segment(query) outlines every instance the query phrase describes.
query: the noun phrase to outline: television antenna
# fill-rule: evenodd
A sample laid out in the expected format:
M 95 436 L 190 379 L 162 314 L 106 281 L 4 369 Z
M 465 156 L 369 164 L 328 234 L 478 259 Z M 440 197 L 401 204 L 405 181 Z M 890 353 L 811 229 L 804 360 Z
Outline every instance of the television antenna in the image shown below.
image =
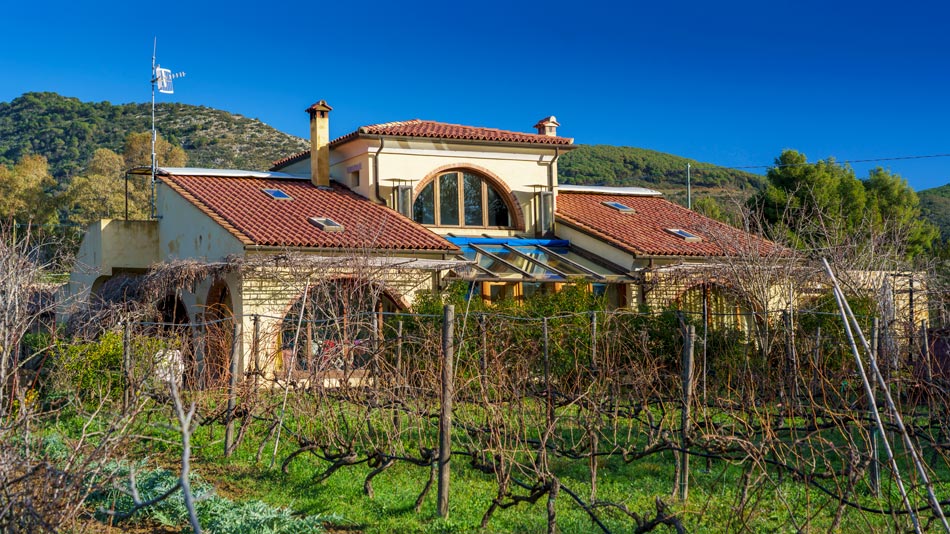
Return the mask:
M 155 176 L 157 167 L 156 148 L 156 142 L 157 136 L 155 122 L 155 98 L 156 88 L 160 93 L 167 94 L 174 94 L 173 80 L 185 77 L 185 72 L 174 73 L 169 69 L 162 68 L 156 63 L 157 37 L 154 37 L 153 44 L 151 88 L 151 172 L 150 189 L 151 187 L 150 202 L 150 218 L 155 218 L 156 213 L 155 204 Z

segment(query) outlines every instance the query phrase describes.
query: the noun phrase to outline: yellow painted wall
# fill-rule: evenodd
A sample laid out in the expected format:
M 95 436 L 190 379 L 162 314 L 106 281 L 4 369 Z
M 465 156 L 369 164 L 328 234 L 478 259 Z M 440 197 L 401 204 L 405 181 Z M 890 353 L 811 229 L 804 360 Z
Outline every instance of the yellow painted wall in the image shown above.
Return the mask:
M 242 254 L 244 247 L 240 241 L 192 204 L 160 182 L 157 186 L 156 211 L 159 218 L 159 254 L 162 261 L 186 258 L 208 261 L 219 261 L 233 254 Z
M 144 270 L 161 259 L 158 250 L 158 221 L 130 221 L 111 219 L 103 219 L 90 225 L 82 240 L 68 284 L 63 288 L 60 300 L 60 313 L 66 315 L 71 304 L 86 300 L 93 285 L 98 278 L 113 275 L 115 270 Z
M 525 234 L 533 235 L 535 228 L 534 201 L 536 189 L 530 186 L 557 187 L 557 166 L 554 147 L 476 145 L 427 139 L 386 139 L 380 152 L 380 139 L 358 139 L 334 148 L 331 154 L 331 179 L 351 187 L 350 172 L 356 170 L 360 177 L 360 184 L 354 191 L 376 201 L 375 185 L 378 178 L 381 201 L 389 203 L 393 189 L 392 179 L 410 180 L 415 190 L 421 181 L 438 169 L 450 165 L 462 168 L 469 166 L 477 171 L 483 169 L 507 184 L 521 207 L 526 225 Z M 291 174 L 309 175 L 309 160 L 303 160 L 281 170 Z M 454 227 L 444 229 L 434 228 L 436 232 L 479 235 L 486 233 L 486 229 L 467 229 Z M 491 230 L 490 234 L 511 235 L 522 233 Z M 549 170 L 553 161 L 553 180 L 549 180 Z M 380 175 L 375 177 L 374 158 Z
M 558 223 L 555 232 L 559 238 L 569 240 L 571 244 L 628 270 L 633 271 L 643 266 L 636 259 L 634 255 L 619 249 L 608 244 L 601 240 L 575 229 L 573 227 Z
M 61 317 L 65 318 L 72 303 L 85 301 L 97 279 L 113 275 L 116 270 L 143 271 L 156 263 L 186 258 L 212 262 L 219 261 L 232 254 L 243 254 L 243 246 L 240 241 L 187 201 L 160 182 L 157 187 L 156 208 L 159 220 L 146 221 L 102 220 L 92 224 L 84 235 L 69 282 L 62 292 L 60 302 Z M 193 295 L 186 293 L 181 295 L 192 319 L 203 305 L 200 290 Z M 231 291 L 239 290 L 240 285 L 235 285 Z

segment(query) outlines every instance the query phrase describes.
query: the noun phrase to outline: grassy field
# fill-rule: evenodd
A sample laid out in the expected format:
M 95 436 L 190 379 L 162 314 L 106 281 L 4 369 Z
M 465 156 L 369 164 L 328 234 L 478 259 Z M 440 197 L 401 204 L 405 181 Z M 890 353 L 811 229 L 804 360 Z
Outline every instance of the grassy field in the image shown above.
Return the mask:
M 214 487 L 214 494 L 236 503 L 256 501 L 291 510 L 295 516 L 319 516 L 329 532 L 394 533 L 496 532 L 538 533 L 547 531 L 547 497 L 496 511 L 484 531 L 478 528 L 497 491 L 495 476 L 472 468 L 465 453 L 453 457 L 449 518 L 440 518 L 436 511 L 436 490 L 434 485 L 417 513 L 414 505 L 428 478 L 429 468 L 399 462 L 373 479 L 374 498 L 364 494 L 363 483 L 371 469 L 365 462 L 341 468 L 324 481 L 314 480 L 331 464 L 305 452 L 290 463 L 286 474 L 279 469 L 284 459 L 298 447 L 285 436 L 281 441 L 274 466 L 270 466 L 274 441 L 268 441 L 260 461 L 255 460 L 265 429 L 253 428 L 230 459 L 223 456 L 223 426 L 199 426 L 193 437 L 193 472 Z M 835 524 L 838 501 L 794 477 L 755 463 L 712 461 L 708 467 L 704 458 L 692 458 L 689 500 L 682 502 L 672 496 L 675 460 L 672 450 L 627 462 L 617 455 L 601 459 L 597 483 L 597 500 L 616 505 L 597 509 L 597 514 L 610 532 L 631 532 L 638 526 L 637 518 L 622 511 L 620 506 L 646 520 L 655 517 L 657 497 L 671 506 L 688 532 L 824 532 L 832 529 L 843 532 L 889 532 L 909 526 L 909 520 L 844 508 Z M 557 530 L 564 533 L 604 532 L 567 492 L 574 492 L 585 502 L 591 502 L 591 483 L 587 462 L 555 458 L 550 467 L 563 486 L 556 500 Z M 138 446 L 135 456 L 147 457 L 146 465 L 177 472 L 180 450 L 171 433 L 162 440 L 149 439 Z M 867 491 L 866 484 L 859 484 L 856 493 L 863 505 L 901 508 L 892 483 L 884 479 L 885 502 L 879 502 Z M 514 490 L 515 494 L 528 495 L 527 490 Z M 661 526 L 655 532 L 674 531 Z M 152 429 L 165 427 L 153 422 Z

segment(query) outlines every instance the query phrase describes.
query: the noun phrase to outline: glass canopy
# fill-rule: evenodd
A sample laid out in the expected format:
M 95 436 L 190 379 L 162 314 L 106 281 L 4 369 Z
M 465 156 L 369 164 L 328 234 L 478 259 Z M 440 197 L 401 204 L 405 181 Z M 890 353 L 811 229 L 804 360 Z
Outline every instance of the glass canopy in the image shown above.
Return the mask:
M 518 281 L 556 282 L 583 279 L 591 281 L 619 281 L 626 278 L 624 273 L 601 264 L 572 250 L 568 240 L 548 239 L 498 238 L 472 238 L 449 236 L 448 240 L 460 248 L 465 259 L 475 262 L 475 269 L 468 273 L 459 275 L 465 279 L 494 279 Z

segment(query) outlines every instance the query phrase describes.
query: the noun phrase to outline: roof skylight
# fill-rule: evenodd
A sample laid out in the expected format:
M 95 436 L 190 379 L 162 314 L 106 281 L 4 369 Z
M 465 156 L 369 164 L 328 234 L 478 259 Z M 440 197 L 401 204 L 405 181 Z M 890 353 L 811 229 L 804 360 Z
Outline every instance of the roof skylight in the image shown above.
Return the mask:
M 687 242 L 698 242 L 702 241 L 702 238 L 685 230 L 676 228 L 667 228 L 666 231 L 672 234 L 682 238 Z
M 282 190 L 280 189 L 265 189 L 267 188 L 261 190 L 271 197 L 275 199 L 282 200 L 292 200 L 292 197 Z
M 601 204 L 610 207 L 619 211 L 622 213 L 636 213 L 634 209 L 622 203 L 614 201 L 606 201 Z
M 345 227 L 341 224 L 328 217 L 309 217 L 308 221 L 315 226 L 320 229 L 327 232 L 342 232 Z

